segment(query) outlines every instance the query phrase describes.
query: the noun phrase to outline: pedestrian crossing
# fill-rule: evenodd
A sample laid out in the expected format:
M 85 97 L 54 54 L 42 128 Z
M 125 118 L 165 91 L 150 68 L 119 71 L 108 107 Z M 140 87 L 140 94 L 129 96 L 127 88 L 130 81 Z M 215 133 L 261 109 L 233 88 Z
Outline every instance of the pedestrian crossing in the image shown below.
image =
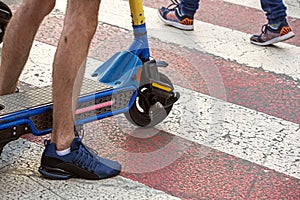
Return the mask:
M 231 99 L 225 77 L 231 75 L 226 73 L 219 66 L 219 62 L 224 63 L 236 73 L 247 74 L 264 77 L 270 74 L 277 76 L 269 81 L 284 80 L 292 84 L 296 94 L 295 98 L 291 97 L 291 104 L 299 105 L 300 86 L 299 79 L 300 48 L 295 44 L 279 43 L 271 47 L 257 47 L 249 43 L 250 34 L 211 23 L 195 20 L 195 30 L 190 32 L 181 31 L 164 25 L 157 18 L 156 2 L 152 7 L 144 7 L 150 44 L 155 45 L 150 47 L 156 57 L 167 59 L 170 65 L 168 69 L 163 69 L 171 78 L 177 91 L 181 92 L 181 97 L 166 120 L 151 130 L 147 130 L 148 135 L 141 138 L 135 134 L 135 128 L 121 116 L 116 116 L 103 122 L 95 122 L 86 125 L 88 141 L 96 147 L 98 152 L 115 156 L 124 163 L 123 174 L 115 178 L 98 182 L 78 180 L 62 182 L 58 181 L 48 181 L 40 178 L 37 169 L 42 148 L 40 144 L 21 139 L 7 146 L 1 156 L 0 165 L 1 185 L 6 184 L 0 190 L 4 199 L 10 199 L 13 191 L 20 191 L 15 194 L 18 198 L 34 199 L 41 198 L 70 199 L 208 199 L 233 198 L 231 199 L 260 198 L 278 199 L 288 197 L 292 199 L 300 195 L 300 134 L 298 110 L 291 114 L 297 116 L 288 120 L 280 115 L 273 115 L 262 107 L 257 110 Z M 40 36 L 34 44 L 30 57 L 20 81 L 39 87 L 51 84 L 51 65 L 55 49 L 55 43 L 46 44 Z M 124 35 L 130 34 L 131 27 L 128 1 L 118 0 L 102 0 L 99 16 L 99 22 L 110 27 L 108 32 L 113 35 L 115 31 L 125 30 Z M 105 60 L 97 57 L 93 48 L 89 56 L 86 73 L 86 77 L 90 78 L 91 73 Z M 161 146 L 152 146 L 152 150 L 139 151 L 135 149 L 139 144 L 144 147 L 145 138 L 169 139 Z M 289 16 L 299 20 L 300 3 L 295 0 L 288 0 Z M 225 0 L 227 2 L 251 8 L 260 9 L 256 1 Z M 65 0 L 57 1 L 55 12 L 64 12 L 66 4 Z M 197 76 L 204 80 L 204 84 L 193 82 Z M 284 87 L 276 98 L 284 98 Z M 176 58 L 162 55 L 162 53 L 169 53 Z M 203 93 L 201 87 L 206 87 L 208 92 Z M 173 63 L 178 63 L 179 68 L 172 67 Z M 30 194 L 30 188 L 37 188 L 34 192 Z M 259 90 L 270 90 L 273 88 L 259 88 Z M 181 64 L 190 68 L 180 69 Z M 249 91 L 257 85 L 249 85 Z M 274 99 L 274 107 L 280 106 Z M 104 132 L 93 133 L 100 128 Z M 117 139 L 121 135 L 127 139 Z M 122 147 L 125 142 L 129 148 Z M 24 183 L 28 183 L 28 187 L 23 187 Z M 92 142 L 93 135 L 96 142 Z M 210 166 L 210 170 L 204 167 Z M 100 144 L 104 145 L 101 150 Z
M 262 68 L 266 71 L 270 71 L 279 74 L 283 74 L 296 79 L 300 78 L 299 70 L 295 67 L 300 61 L 300 48 L 293 45 L 282 43 L 278 44 L 278 48 L 259 47 L 248 43 L 250 35 L 237 31 L 207 23 L 196 21 L 195 26 L 195 31 L 191 32 L 186 32 L 165 26 L 161 23 L 157 17 L 157 9 L 146 7 L 145 12 L 149 36 L 168 43 L 174 43 L 178 45 L 204 52 L 218 56 L 224 59 L 234 61 L 252 67 Z M 225 116 L 220 117 L 222 121 L 226 117 L 231 116 L 226 121 L 235 122 L 232 128 L 225 128 L 233 132 L 238 132 L 239 125 L 245 126 L 243 129 L 245 137 L 245 141 L 240 143 L 249 144 L 248 148 L 253 149 L 253 152 L 247 156 L 236 152 L 242 152 L 245 147 L 241 146 L 239 151 L 230 144 L 222 140 L 214 142 L 222 146 L 219 150 L 259 164 L 265 164 L 265 166 L 277 166 L 277 164 L 266 164 L 264 159 L 264 152 L 268 152 L 269 147 L 277 145 L 269 143 L 267 145 L 265 141 L 270 141 L 270 138 L 279 137 L 275 135 L 282 130 L 286 131 L 288 141 L 294 141 L 294 144 L 288 144 L 296 148 L 300 143 L 294 136 L 297 135 L 298 125 L 277 119 L 272 117 L 270 122 L 267 122 L 270 116 L 221 101 L 212 98 L 210 104 L 203 106 L 208 97 L 192 91 L 187 91 L 183 88 L 178 89 L 183 94 L 179 103 L 192 110 L 196 107 L 199 113 L 205 113 L 206 110 L 213 105 L 217 105 L 217 109 L 221 109 Z M 103 1 L 101 7 L 99 17 L 100 21 L 127 29 L 131 28 L 128 21 L 130 21 L 129 10 L 127 1 L 113 0 L 115 1 Z M 171 133 L 185 135 L 184 138 L 204 144 L 207 139 L 198 140 L 191 139 L 200 133 L 193 131 L 199 127 L 205 127 L 205 124 L 199 125 L 204 119 L 210 119 L 215 114 L 207 112 L 205 117 L 194 114 L 190 111 L 181 117 L 186 120 L 181 120 L 177 126 L 173 124 L 172 126 L 166 125 L 162 129 Z M 300 177 L 298 169 L 300 166 L 290 161 L 280 161 L 283 163 L 291 163 L 294 167 L 296 177 Z M 248 138 L 260 132 L 257 136 L 262 140 L 253 140 L 251 144 Z M 223 135 L 224 128 L 217 128 L 212 130 L 221 130 L 218 136 L 212 136 L 213 138 L 221 138 L 220 135 Z M 188 116 L 194 116 L 193 122 L 197 125 L 191 125 Z M 176 114 L 188 111 L 182 109 L 175 112 Z M 293 156 L 291 156 L 292 160 L 297 160 L 297 153 Z M 211 131 L 207 135 L 202 137 L 207 138 L 211 136 Z M 271 162 L 277 161 L 277 158 L 270 158 Z M 171 116 L 169 123 L 177 116 Z M 184 129 L 178 129 L 179 126 L 188 127 Z M 290 157 L 288 156 L 278 155 L 275 157 Z M 63 6 L 59 5 L 58 8 L 64 10 Z M 276 126 L 286 123 L 290 125 Z M 191 99 L 200 99 L 196 101 L 191 101 Z M 233 3 L 239 4 L 240 0 Z M 218 126 L 224 126 L 221 122 Z M 290 150 L 282 150 L 288 153 Z M 116 16 L 115 10 L 119 11 Z M 117 19 L 112 22 L 112 18 Z M 163 47 L 154 47 L 157 48 L 165 48 Z M 183 99 L 188 96 L 187 100 Z M 253 153 L 257 151 L 257 154 Z

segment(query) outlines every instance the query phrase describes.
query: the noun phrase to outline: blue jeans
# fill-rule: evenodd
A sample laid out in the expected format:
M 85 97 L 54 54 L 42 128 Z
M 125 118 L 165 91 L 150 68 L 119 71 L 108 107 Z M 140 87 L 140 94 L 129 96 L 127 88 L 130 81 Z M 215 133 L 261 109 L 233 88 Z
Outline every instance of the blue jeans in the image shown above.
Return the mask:
M 196 11 L 199 7 L 199 4 L 200 0 L 180 0 L 180 9 L 183 15 L 185 15 L 189 17 L 193 18 L 194 15 Z
M 262 9 L 266 12 L 266 16 L 269 24 L 277 23 L 280 22 L 284 21 L 287 15 L 286 12 L 287 7 L 283 4 L 283 0 L 261 0 L 261 5 Z

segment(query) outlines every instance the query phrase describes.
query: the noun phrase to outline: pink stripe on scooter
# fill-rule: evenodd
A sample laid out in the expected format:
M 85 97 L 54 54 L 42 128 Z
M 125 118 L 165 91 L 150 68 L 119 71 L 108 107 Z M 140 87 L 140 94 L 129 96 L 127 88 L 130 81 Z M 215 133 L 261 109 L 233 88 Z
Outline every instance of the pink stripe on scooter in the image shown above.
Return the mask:
M 80 114 L 86 112 L 98 109 L 109 106 L 110 106 L 114 103 L 111 101 L 106 102 L 102 103 L 87 107 L 76 110 L 76 114 Z

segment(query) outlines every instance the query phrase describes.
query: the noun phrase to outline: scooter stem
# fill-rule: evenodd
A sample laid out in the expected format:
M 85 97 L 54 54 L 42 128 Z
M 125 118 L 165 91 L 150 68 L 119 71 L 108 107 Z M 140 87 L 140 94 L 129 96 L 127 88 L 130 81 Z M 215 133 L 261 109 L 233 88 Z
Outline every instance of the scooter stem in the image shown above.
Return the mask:
M 150 56 L 147 33 L 145 19 L 144 13 L 142 0 L 129 0 L 131 14 L 133 30 L 134 34 L 134 40 L 129 48 L 129 50 L 139 57 L 142 61 L 148 61 Z

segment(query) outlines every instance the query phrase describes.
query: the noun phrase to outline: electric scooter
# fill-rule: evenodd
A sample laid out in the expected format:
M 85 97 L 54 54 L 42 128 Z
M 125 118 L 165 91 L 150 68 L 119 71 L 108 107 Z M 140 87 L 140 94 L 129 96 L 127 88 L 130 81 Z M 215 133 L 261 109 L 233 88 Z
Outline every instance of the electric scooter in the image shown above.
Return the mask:
M 163 61 L 157 61 L 150 57 L 150 51 L 149 47 L 142 0 L 129 0 L 134 38 L 133 42 L 128 49 L 116 53 L 95 70 L 92 76 L 99 81 L 96 81 L 84 78 L 77 106 L 75 118 L 75 126 L 81 128 L 83 124 L 115 115 L 123 113 L 128 121 L 139 127 L 152 127 L 163 121 L 169 114 L 174 104 L 179 98 L 179 93 L 174 91 L 173 85 L 169 78 L 157 70 L 161 67 L 167 67 L 167 63 Z M 0 154 L 6 144 L 16 139 L 25 134 L 31 133 L 36 136 L 39 136 L 51 133 L 52 129 L 52 86 L 6 95 L 0 97 Z

